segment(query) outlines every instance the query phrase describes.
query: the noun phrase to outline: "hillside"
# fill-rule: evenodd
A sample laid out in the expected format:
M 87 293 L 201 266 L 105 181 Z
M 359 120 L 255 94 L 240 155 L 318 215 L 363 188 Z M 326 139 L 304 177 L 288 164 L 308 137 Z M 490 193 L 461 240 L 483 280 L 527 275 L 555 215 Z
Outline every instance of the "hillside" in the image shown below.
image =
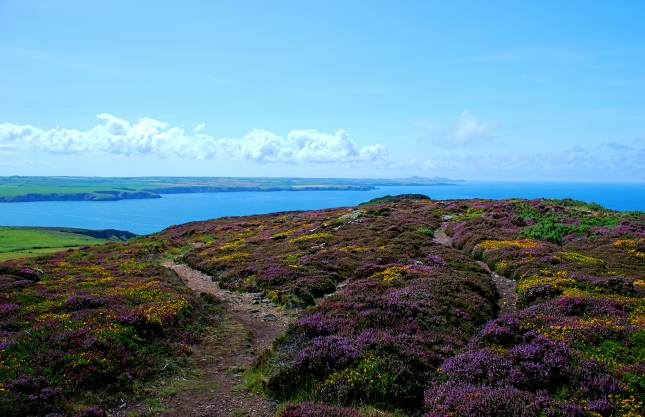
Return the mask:
M 10 203 L 48 201 L 113 201 L 129 199 L 147 199 L 162 198 L 162 194 L 207 193 L 216 192 L 265 191 L 320 191 L 339 190 L 343 191 L 362 190 L 371 190 L 378 186 L 446 185 L 456 181 L 442 178 L 426 178 L 416 177 L 397 179 L 354 179 L 332 178 L 289 178 L 253 177 L 244 178 L 226 177 L 51 177 L 35 177 L 13 176 L 11 177 L 0 177 L 0 202 Z
M 111 241 L 120 241 L 136 236 L 129 232 L 114 230 L 94 230 L 71 228 L 39 227 L 10 227 L 0 226 L 0 260 L 4 260 L 38 256 L 67 249 L 104 243 Z
M 380 199 L 355 207 L 219 219 L 174 226 L 158 234 L 31 259 L 0 263 L 0 414 L 21 416 L 57 412 L 80 416 L 119 415 L 349 416 L 642 416 L 645 387 L 645 213 L 613 212 L 596 205 L 567 200 L 462 200 L 436 201 L 417 194 Z

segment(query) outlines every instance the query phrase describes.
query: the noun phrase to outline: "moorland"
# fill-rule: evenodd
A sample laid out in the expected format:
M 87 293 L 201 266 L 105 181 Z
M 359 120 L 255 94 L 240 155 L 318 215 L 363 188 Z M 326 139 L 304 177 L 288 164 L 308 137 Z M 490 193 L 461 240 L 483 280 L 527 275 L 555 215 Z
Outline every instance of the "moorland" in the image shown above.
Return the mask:
M 251 191 L 266 191 L 369 190 L 379 186 L 405 185 L 442 185 L 457 182 L 443 178 L 426 178 L 416 177 L 397 179 L 289 178 L 254 177 L 243 178 L 229 177 L 59 177 L 38 177 L 13 176 L 9 177 L 0 177 L 0 202 L 70 201 L 111 201 L 127 199 L 140 199 L 161 198 L 163 194 Z
M 502 416 L 643 416 L 645 385 L 645 213 L 616 211 L 574 200 L 432 200 L 418 194 L 375 199 L 355 207 L 225 218 L 173 226 L 156 234 L 0 263 L 0 414 L 11 416 L 44 415 L 106 416 L 153 415 L 206 415 L 306 417 L 439 416 L 487 417 Z

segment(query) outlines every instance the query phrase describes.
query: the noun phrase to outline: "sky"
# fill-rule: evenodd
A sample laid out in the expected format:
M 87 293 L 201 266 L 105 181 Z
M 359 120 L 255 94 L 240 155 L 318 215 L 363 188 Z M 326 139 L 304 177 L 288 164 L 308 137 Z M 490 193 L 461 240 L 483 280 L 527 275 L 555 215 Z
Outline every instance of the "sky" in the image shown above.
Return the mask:
M 0 0 L 0 175 L 179 176 L 426 177 L 440 176 L 470 180 L 549 181 L 644 181 L 645 170 L 645 1 L 326 1 L 70 1 Z

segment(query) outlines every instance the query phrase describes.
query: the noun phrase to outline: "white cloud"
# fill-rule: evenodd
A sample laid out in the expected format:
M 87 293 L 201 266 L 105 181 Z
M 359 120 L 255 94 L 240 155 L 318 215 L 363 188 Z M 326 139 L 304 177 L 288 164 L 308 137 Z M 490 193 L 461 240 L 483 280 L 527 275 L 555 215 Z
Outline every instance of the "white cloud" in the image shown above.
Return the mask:
M 439 167 L 440 164 L 437 161 L 433 160 L 427 160 L 422 164 L 423 169 L 428 170 L 433 170 Z
M 467 142 L 485 137 L 494 129 L 496 125 L 490 122 L 482 121 L 476 118 L 467 110 L 466 110 L 461 113 L 453 133 L 455 139 L 460 143 Z
M 433 122 L 427 122 L 417 123 L 417 128 L 423 132 L 424 139 L 429 140 L 432 145 L 443 147 L 452 148 L 457 147 L 461 148 L 465 145 L 474 145 L 485 140 L 492 139 L 494 131 L 499 125 L 495 122 L 483 120 L 475 116 L 469 110 L 463 110 L 453 125 L 443 125 Z
M 295 130 L 290 132 L 286 138 L 262 129 L 254 129 L 239 142 L 230 144 L 237 152 L 236 153 L 248 159 L 263 163 L 271 163 L 282 162 L 295 163 L 299 162 L 320 163 L 348 162 L 352 163 L 361 162 L 384 162 L 389 159 L 385 147 L 378 144 L 357 148 L 344 131 L 340 130 L 333 134 L 326 133 L 315 130 Z
M 261 163 L 346 163 L 387 162 L 390 158 L 384 146 L 377 144 L 359 147 L 351 140 L 345 131 L 339 130 L 333 134 L 312 130 L 293 130 L 286 137 L 261 129 L 254 129 L 240 139 L 215 138 L 204 133 L 205 124 L 201 123 L 190 132 L 155 119 L 143 118 L 134 123 L 103 112 L 97 116 L 101 123 L 87 130 L 56 128 L 46 130 L 27 125 L 17 125 L 9 123 L 0 124 L 0 148 L 20 150 L 38 150 L 53 153 L 105 153 L 124 156 L 147 155 L 204 159 L 222 156 L 245 159 Z
M 490 177 L 497 178 L 546 178 L 593 179 L 612 180 L 624 178 L 641 179 L 645 177 L 645 141 L 637 139 L 630 142 L 614 142 L 585 146 L 576 146 L 542 152 L 507 152 L 503 151 L 483 153 L 444 152 L 435 154 L 432 159 L 420 165 L 420 169 L 428 171 L 440 170 L 447 175 L 465 176 L 472 178 Z

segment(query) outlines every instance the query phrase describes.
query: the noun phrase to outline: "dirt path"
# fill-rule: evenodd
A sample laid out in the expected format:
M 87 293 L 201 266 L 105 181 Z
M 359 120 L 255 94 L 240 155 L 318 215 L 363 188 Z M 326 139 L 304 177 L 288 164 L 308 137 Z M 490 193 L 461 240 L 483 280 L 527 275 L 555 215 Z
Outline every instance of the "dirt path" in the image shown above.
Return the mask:
M 489 266 L 484 262 L 480 261 L 475 261 L 489 273 L 497 289 L 498 294 L 500 295 L 500 299 L 498 301 L 498 305 L 500 309 L 500 315 L 516 311 L 516 307 L 518 299 L 518 296 L 515 290 L 516 285 L 516 281 L 505 277 L 491 270 Z
M 167 263 L 163 265 L 176 272 L 193 291 L 211 293 L 224 301 L 227 314 L 225 337 L 220 339 L 215 335 L 198 346 L 194 352 L 203 373 L 203 380 L 212 382 L 211 389 L 190 389 L 177 393 L 168 404 L 173 411 L 163 414 L 170 416 L 237 416 L 273 416 L 275 404 L 261 396 L 250 392 L 241 387 L 242 379 L 242 372 L 250 367 L 255 359 L 278 335 L 286 330 L 291 318 L 284 310 L 257 294 L 243 294 L 220 289 L 218 285 L 212 281 L 211 277 L 182 264 Z
M 500 314 L 504 314 L 515 311 L 518 299 L 517 293 L 515 291 L 516 281 L 505 277 L 491 270 L 487 264 L 481 261 L 477 261 L 478 264 L 489 273 L 500 297 L 498 304 L 500 310 Z M 453 239 L 447 235 L 446 230 L 447 221 L 434 231 L 434 242 L 449 247 L 453 247 Z
M 440 244 L 445 246 L 452 247 L 452 239 L 451 237 L 447 235 L 445 228 L 447 223 L 443 223 L 439 228 L 434 231 L 434 237 L 433 241 Z

